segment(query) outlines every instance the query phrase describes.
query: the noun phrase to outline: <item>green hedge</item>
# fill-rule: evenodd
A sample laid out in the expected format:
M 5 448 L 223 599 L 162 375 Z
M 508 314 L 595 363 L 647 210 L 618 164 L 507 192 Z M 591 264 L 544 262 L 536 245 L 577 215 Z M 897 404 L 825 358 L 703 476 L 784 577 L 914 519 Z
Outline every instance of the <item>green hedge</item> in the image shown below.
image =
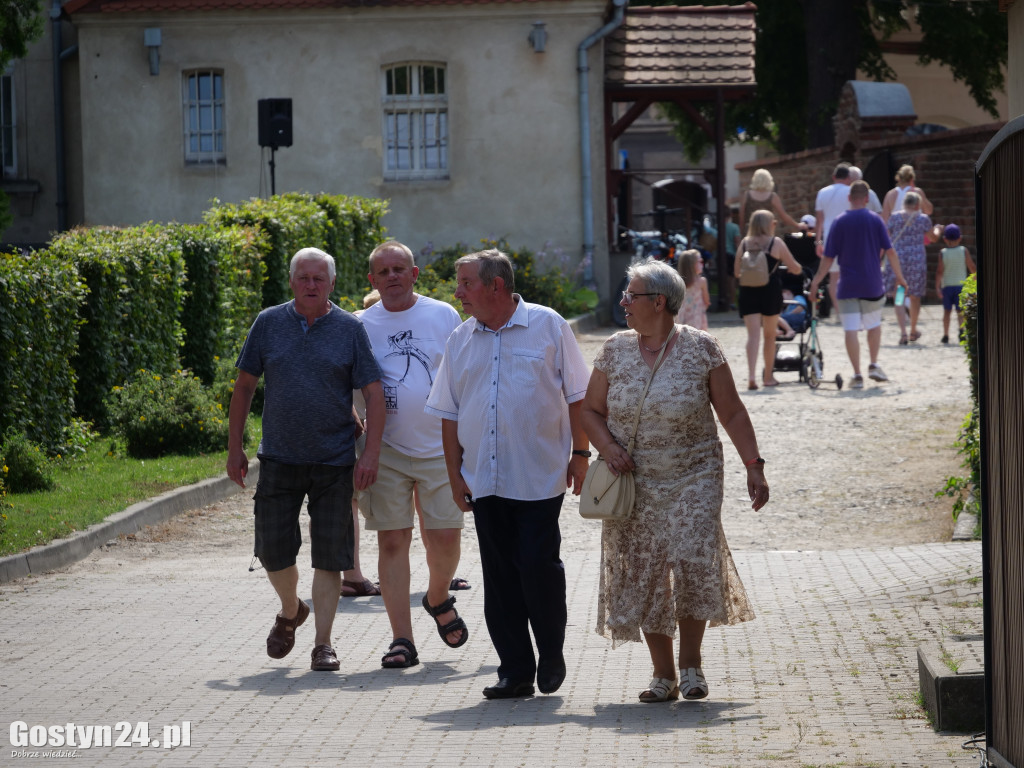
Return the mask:
M 268 307 L 284 303 L 293 297 L 289 285 L 289 262 L 295 252 L 304 247 L 325 247 L 329 231 L 327 215 L 317 204 L 307 197 L 294 196 L 266 199 L 255 198 L 239 204 L 223 204 L 216 202 L 214 207 L 206 212 L 204 221 L 220 229 L 235 225 L 258 228 L 267 235 L 267 249 L 262 253 L 266 270 L 262 296 L 262 306 Z
M 73 416 L 76 378 L 71 362 L 75 355 L 78 340 L 79 310 L 87 291 L 73 263 L 55 258 L 44 251 L 24 256 L 16 254 L 0 254 L 0 435 L 12 428 L 24 432 L 28 438 L 52 453 L 62 452 L 64 445 L 65 431 Z
M 218 357 L 234 356 L 262 305 L 262 286 L 265 267 L 261 257 L 267 248 L 266 236 L 261 230 L 234 226 L 221 229 L 208 225 L 177 225 L 172 228 L 173 236 L 179 241 L 186 271 L 186 290 L 181 316 L 184 338 L 180 367 L 191 370 L 207 385 L 214 381 Z
M 327 239 L 320 247 L 335 258 L 337 276 L 335 290 L 331 298 L 337 303 L 340 296 L 362 296 L 369 291 L 367 258 L 372 250 L 388 237 L 381 221 L 388 210 L 387 202 L 383 200 L 346 196 L 334 196 L 323 193 L 311 196 L 297 193 L 288 193 L 284 199 L 311 200 L 327 215 Z
M 184 294 L 185 272 L 180 243 L 172 228 L 151 224 L 122 230 L 100 228 L 76 230 L 58 236 L 47 249 L 54 257 L 76 265 L 90 292 L 82 309 L 78 351 L 72 362 L 79 379 L 75 401 L 77 413 L 104 431 L 109 424 L 105 401 L 112 387 L 122 383 L 139 368 L 168 372 L 178 369 L 183 334 L 180 317 Z

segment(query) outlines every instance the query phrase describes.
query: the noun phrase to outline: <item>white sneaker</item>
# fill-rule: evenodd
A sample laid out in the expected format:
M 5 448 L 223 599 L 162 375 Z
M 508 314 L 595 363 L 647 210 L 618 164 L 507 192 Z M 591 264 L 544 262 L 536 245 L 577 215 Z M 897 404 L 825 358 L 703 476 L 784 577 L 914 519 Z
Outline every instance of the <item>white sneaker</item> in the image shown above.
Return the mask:
M 852 389 L 863 389 L 864 385 L 863 378 L 861 374 L 856 374 L 851 378 L 850 387 Z
M 888 381 L 888 378 L 880 366 L 876 363 L 869 364 L 868 375 L 873 381 L 883 382 Z

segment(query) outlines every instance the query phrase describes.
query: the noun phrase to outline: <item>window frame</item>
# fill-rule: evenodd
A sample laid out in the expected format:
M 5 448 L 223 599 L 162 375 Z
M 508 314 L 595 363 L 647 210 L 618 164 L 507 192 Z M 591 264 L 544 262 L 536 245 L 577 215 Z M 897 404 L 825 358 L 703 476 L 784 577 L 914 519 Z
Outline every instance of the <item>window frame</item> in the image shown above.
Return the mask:
M 382 121 L 381 125 L 383 177 L 385 181 L 424 180 L 447 180 L 449 176 L 450 150 L 450 130 L 448 88 L 448 67 L 445 62 L 417 60 L 394 62 L 382 65 L 381 72 Z M 401 73 L 403 81 L 398 80 Z
M 9 69 L 0 73 L 0 178 L 16 178 L 18 170 L 18 137 L 17 100 L 13 72 Z
M 227 148 L 225 80 L 224 69 L 212 67 L 196 67 L 182 71 L 183 156 L 185 165 L 192 166 L 226 165 Z M 203 96 L 202 77 L 210 77 L 210 92 L 208 96 Z M 203 112 L 208 110 L 210 122 L 208 126 L 203 124 Z M 204 139 L 208 139 L 211 145 L 208 149 L 203 149 Z M 190 87 L 194 77 L 196 81 L 195 91 Z

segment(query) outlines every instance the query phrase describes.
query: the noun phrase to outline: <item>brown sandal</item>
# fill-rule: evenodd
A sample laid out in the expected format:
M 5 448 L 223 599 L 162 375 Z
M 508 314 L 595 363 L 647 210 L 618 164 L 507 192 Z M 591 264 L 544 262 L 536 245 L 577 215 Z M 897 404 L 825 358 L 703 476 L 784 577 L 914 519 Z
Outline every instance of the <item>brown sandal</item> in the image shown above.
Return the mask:
M 348 597 L 378 596 L 382 594 L 378 585 L 368 579 L 364 579 L 362 582 L 343 580 L 342 584 L 343 586 L 342 597 Z M 344 591 L 347 589 L 352 591 Z
M 278 615 L 271 631 L 267 638 L 267 653 L 271 658 L 280 659 L 286 657 L 294 647 L 295 641 L 295 630 L 304 623 L 310 613 L 310 609 L 304 601 L 300 600 L 297 615 L 291 619 Z

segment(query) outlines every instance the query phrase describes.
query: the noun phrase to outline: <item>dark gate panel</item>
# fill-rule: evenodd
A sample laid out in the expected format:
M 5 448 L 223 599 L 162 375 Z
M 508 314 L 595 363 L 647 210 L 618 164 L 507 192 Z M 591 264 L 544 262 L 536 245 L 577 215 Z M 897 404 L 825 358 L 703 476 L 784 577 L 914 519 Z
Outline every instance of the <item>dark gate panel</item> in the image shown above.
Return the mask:
M 983 528 L 986 701 L 986 738 L 989 757 L 995 765 L 1024 767 L 1024 549 L 1024 337 L 1024 309 L 1020 294 L 1024 279 L 1024 118 L 1019 118 L 1006 125 L 989 143 L 976 165 L 976 188 L 979 296 L 979 374 L 981 415 Z

